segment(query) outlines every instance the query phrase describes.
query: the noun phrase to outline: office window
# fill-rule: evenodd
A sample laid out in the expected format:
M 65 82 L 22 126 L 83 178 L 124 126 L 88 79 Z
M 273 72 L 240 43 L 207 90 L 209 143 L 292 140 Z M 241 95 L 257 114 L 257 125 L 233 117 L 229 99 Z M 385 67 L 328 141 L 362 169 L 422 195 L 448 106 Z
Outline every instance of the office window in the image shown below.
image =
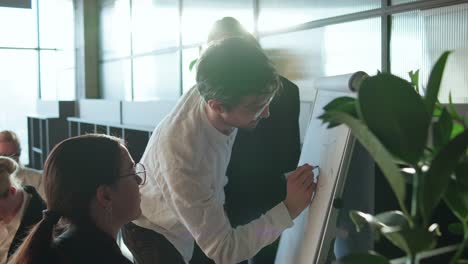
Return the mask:
M 25 48 L 37 48 L 37 12 L 36 1 L 32 1 L 32 5 L 31 9 L 17 8 L 12 8 L 0 7 L 0 47 Z
M 254 27 L 253 4 L 252 0 L 225 1 L 213 0 L 183 0 L 182 21 L 182 40 L 184 45 L 187 45 L 197 43 L 202 43 L 206 41 L 210 29 L 215 21 L 220 19 L 225 16 L 230 16 L 236 18 L 248 31 L 253 32 Z
M 64 51 L 44 50 L 40 52 L 40 56 L 41 65 L 40 63 L 41 79 L 41 100 L 75 100 L 75 80 L 74 53 L 71 51 L 66 52 Z
M 100 3 L 100 11 L 99 15 L 100 21 L 100 58 L 101 62 L 100 69 L 100 88 L 101 98 L 115 100 L 132 100 L 131 63 L 131 42 L 130 33 L 131 17 L 130 0 L 102 0 Z
M 182 52 L 182 60 L 183 91 L 184 93 L 188 91 L 192 86 L 196 84 L 196 68 L 194 65 L 191 71 L 190 68 L 190 64 L 199 57 L 200 53 L 200 48 L 197 47 L 195 48 L 184 49 Z
M 36 112 L 36 100 L 40 98 L 48 100 L 71 100 L 75 98 L 74 33 L 73 0 L 31 0 L 31 8 L 14 8 L 0 7 L 0 84 L 2 95 L 0 99 L 0 130 L 9 129 L 18 133 L 23 146 L 23 150 L 27 150 L 28 144 L 26 116 Z M 21 160 L 25 165 L 29 163 L 27 151 L 24 151 Z
M 130 34 L 130 0 L 102 0 L 100 8 L 100 56 L 101 60 L 125 57 L 131 55 Z
M 439 96 L 440 102 L 448 102 L 449 94 L 451 91 L 453 101 L 457 103 L 468 103 L 468 4 L 462 4 L 453 6 L 427 10 L 417 11 L 394 15 L 392 19 L 391 57 L 391 71 L 395 74 L 407 79 L 409 70 L 420 70 L 420 86 L 426 85 L 432 67 L 440 55 L 446 50 L 454 50 L 450 56 L 446 66 Z
M 180 81 L 179 56 L 177 51 L 173 53 L 170 53 L 154 55 L 144 56 L 134 58 L 134 100 L 138 101 L 156 99 L 177 99 L 180 94 Z
M 23 152 L 20 161 L 27 165 L 29 161 L 27 151 L 28 147 L 27 124 L 26 115 L 34 113 L 36 109 L 36 102 L 38 95 L 38 72 L 37 51 L 31 50 L 0 50 L 0 85 L 1 89 L 0 104 L 0 130 L 6 129 L 15 131 L 18 135 L 22 144 Z
M 41 99 L 46 100 L 74 100 L 75 96 L 75 72 L 74 37 L 74 25 L 73 0 L 41 0 L 39 8 L 39 44 L 42 49 L 51 49 L 49 50 L 40 50 L 41 95 Z
M 168 0 L 140 0 L 132 2 L 132 24 L 133 54 L 139 54 L 152 51 L 158 49 L 178 46 L 179 36 L 179 12 L 178 1 Z
M 101 98 L 113 100 L 132 100 L 132 93 L 131 86 L 132 88 L 131 77 L 131 63 L 130 59 L 123 59 L 119 60 L 102 62 L 100 65 L 100 74 Z
M 394 5 L 402 4 L 407 3 L 409 3 L 421 1 L 423 0 L 391 0 L 391 4 Z
M 371 0 L 315 0 L 311 1 L 295 0 L 291 1 L 273 0 L 260 0 L 260 11 L 258 25 L 259 31 L 265 31 L 276 30 L 293 26 L 311 21 L 343 15 L 379 8 L 381 7 L 381 1 Z
M 363 20 L 333 25 L 302 31 L 277 35 L 263 38 L 261 40 L 262 46 L 274 63 L 280 73 L 294 82 L 300 87 L 301 100 L 313 100 L 315 97 L 314 82 L 316 78 L 326 76 L 345 74 L 356 71 L 364 71 L 371 75 L 375 74 L 381 66 L 381 22 L 380 18 L 374 18 Z
M 40 34 L 39 36 L 41 48 L 47 48 L 63 50 L 71 50 L 74 46 L 74 23 L 73 0 L 39 0 L 39 30 Z

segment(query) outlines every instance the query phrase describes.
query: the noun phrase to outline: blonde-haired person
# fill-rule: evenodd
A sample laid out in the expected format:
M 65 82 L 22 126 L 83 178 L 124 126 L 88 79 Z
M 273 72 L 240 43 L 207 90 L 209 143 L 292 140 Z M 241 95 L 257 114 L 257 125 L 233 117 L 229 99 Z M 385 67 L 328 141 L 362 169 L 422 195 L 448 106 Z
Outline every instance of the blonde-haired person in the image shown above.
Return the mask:
M 15 176 L 19 181 L 22 185 L 28 185 L 32 186 L 38 191 L 42 198 L 45 198 L 44 193 L 44 189 L 42 183 L 42 173 L 37 170 L 25 167 L 20 161 L 21 151 L 21 144 L 19 138 L 16 133 L 10 130 L 4 130 L 0 132 L 0 156 L 8 157 L 11 158 L 17 162 L 19 166 L 19 169 Z
M 144 167 L 134 162 L 124 144 L 120 139 L 105 135 L 91 134 L 67 139 L 56 145 L 47 158 L 44 168 L 44 181 L 47 203 L 47 208 L 44 212 L 42 220 L 34 227 L 8 263 L 13 264 L 47 263 L 88 264 L 98 263 L 127 264 L 132 264 L 122 253 L 116 241 L 118 231 L 125 224 L 135 219 L 141 214 L 139 186 L 145 183 L 146 176 Z M 61 219 L 70 224 L 60 236 L 55 237 L 56 225 Z
M 27 235 L 29 228 L 39 221 L 42 217 L 42 212 L 45 208 L 45 203 L 33 187 L 29 186 L 21 186 L 14 175 L 18 172 L 19 166 L 13 159 L 6 157 L 0 157 L 0 263 L 4 264 Z

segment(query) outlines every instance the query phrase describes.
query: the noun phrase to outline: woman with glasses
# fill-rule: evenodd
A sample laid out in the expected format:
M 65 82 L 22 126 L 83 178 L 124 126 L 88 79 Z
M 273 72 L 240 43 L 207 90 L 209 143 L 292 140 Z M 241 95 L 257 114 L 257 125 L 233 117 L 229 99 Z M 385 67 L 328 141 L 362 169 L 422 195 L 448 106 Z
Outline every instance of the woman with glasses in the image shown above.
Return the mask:
M 9 263 L 132 263 L 123 256 L 116 242 L 117 234 L 120 228 L 125 224 L 135 219 L 141 214 L 139 185 L 144 184 L 146 177 L 143 166 L 135 164 L 128 151 L 120 139 L 108 136 L 93 134 L 68 139 L 58 144 L 52 151 L 45 162 L 44 173 L 44 180 L 47 208 L 44 212 L 42 220 L 36 225 Z M 66 231 L 56 238 L 53 237 L 54 228 L 60 219 L 68 224 Z

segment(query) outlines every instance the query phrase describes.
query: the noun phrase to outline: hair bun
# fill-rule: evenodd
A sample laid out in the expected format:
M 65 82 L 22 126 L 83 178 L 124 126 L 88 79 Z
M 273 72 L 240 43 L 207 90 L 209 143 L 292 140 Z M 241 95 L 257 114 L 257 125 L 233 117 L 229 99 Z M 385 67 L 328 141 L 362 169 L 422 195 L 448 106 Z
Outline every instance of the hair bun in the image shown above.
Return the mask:
M 19 167 L 16 161 L 8 157 L 1 157 L 0 155 L 0 173 L 4 174 L 3 173 L 5 172 L 9 174 L 9 175 L 15 173 L 18 168 Z

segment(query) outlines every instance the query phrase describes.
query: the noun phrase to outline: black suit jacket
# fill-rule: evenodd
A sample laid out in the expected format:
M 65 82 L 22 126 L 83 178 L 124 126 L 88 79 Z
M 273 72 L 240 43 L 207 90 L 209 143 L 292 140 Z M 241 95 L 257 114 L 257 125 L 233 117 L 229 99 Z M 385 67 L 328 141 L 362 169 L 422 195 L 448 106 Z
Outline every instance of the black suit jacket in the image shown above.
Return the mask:
M 78 227 L 71 224 L 67 230 L 54 241 L 53 247 L 55 250 L 57 261 L 51 261 L 47 263 L 87 264 L 101 264 L 105 263 L 120 264 L 133 264 L 122 253 L 117 243 L 112 237 L 96 227 L 92 224 L 89 224 Z
M 234 226 L 246 224 L 255 219 L 285 199 L 286 193 L 286 182 L 284 173 L 294 170 L 297 166 L 300 154 L 299 116 L 300 106 L 298 87 L 286 78 L 281 77 L 283 88 L 270 104 L 270 117 L 261 121 L 255 130 L 239 130 L 233 148 L 230 162 L 226 174 L 229 180 L 225 188 L 226 201 L 225 208 L 231 223 Z

